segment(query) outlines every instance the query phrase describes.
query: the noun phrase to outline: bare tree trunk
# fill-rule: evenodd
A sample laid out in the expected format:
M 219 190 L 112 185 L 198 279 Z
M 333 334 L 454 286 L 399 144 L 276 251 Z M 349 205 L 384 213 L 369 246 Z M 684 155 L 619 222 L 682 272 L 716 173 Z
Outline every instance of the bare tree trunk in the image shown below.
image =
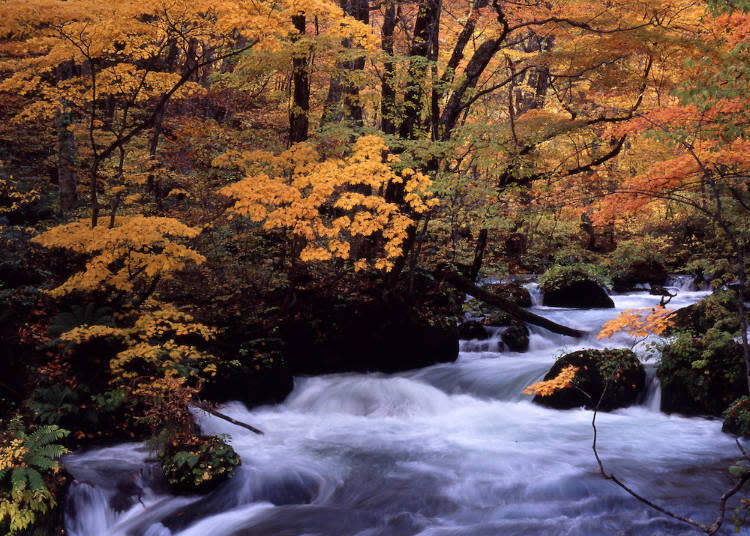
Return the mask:
M 381 104 L 380 108 L 381 118 L 381 129 L 386 134 L 394 134 L 396 131 L 396 124 L 394 120 L 396 112 L 396 93 L 394 83 L 394 79 L 395 71 L 393 62 L 388 59 L 393 56 L 394 48 L 393 35 L 398 20 L 397 5 L 399 0 L 389 0 L 386 9 L 381 32 L 381 46 L 386 55 L 381 92 Z
M 484 253 L 487 245 L 488 232 L 487 228 L 482 228 L 479 233 L 477 240 L 473 261 L 470 274 L 470 278 L 472 281 L 476 281 L 482 265 Z
M 306 53 L 298 51 L 293 58 L 293 71 L 292 75 L 293 83 L 293 96 L 290 114 L 290 132 L 289 139 L 291 144 L 304 141 L 308 138 L 309 118 L 309 106 L 310 88 L 309 75 L 307 65 L 308 58 Z M 301 13 L 292 17 L 293 24 L 300 34 L 304 36 L 306 29 L 306 17 L 304 13 Z
M 518 319 L 528 323 L 542 327 L 556 333 L 573 337 L 583 337 L 586 332 L 558 324 L 550 320 L 540 316 L 520 307 L 514 303 L 504 298 L 475 285 L 472 281 L 462 276 L 454 271 L 445 269 L 438 271 L 436 275 L 440 277 L 458 289 L 469 294 L 477 299 L 498 307 Z
M 344 119 L 350 120 L 361 126 L 363 118 L 362 106 L 359 101 L 359 88 L 352 78 L 352 74 L 364 69 L 365 61 L 364 50 L 361 55 L 344 61 L 338 61 L 335 66 L 336 72 L 331 78 L 323 116 L 324 121 L 338 122 Z M 369 0 L 339 0 L 340 7 L 351 16 L 362 23 L 369 24 Z M 343 48 L 348 51 L 352 50 L 352 44 L 351 39 L 344 39 L 342 43 Z
M 76 151 L 74 135 L 70 128 L 72 124 L 72 116 L 67 102 L 63 100 L 60 103 L 60 111 L 56 117 L 57 137 L 57 161 L 58 184 L 60 195 L 60 206 L 62 215 L 66 216 L 75 210 L 78 202 L 77 187 L 78 178 L 76 168 Z M 69 80 L 73 75 L 73 60 L 61 63 L 56 70 L 57 81 Z

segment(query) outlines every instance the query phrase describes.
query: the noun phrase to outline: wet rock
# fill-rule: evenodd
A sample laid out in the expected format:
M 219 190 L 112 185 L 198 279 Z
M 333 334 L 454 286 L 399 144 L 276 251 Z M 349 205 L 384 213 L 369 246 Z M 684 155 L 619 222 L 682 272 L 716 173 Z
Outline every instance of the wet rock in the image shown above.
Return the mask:
M 665 268 L 660 262 L 653 260 L 636 260 L 626 267 L 622 273 L 612 277 L 613 289 L 618 292 L 624 292 L 632 290 L 638 285 L 648 284 L 651 285 L 663 286 L 667 279 L 668 274 Z
M 662 387 L 661 410 L 667 413 L 679 413 L 689 415 L 712 415 L 719 416 L 731 403 L 747 393 L 744 359 L 741 346 L 735 341 L 730 333 L 712 329 L 705 337 L 696 337 L 688 333 L 682 333 L 671 343 L 663 347 L 661 359 L 657 372 Z
M 636 402 L 639 394 L 645 387 L 645 370 L 635 354 L 627 349 L 603 350 L 588 349 L 569 353 L 559 359 L 544 377 L 545 381 L 557 377 L 564 367 L 573 366 L 578 369 L 571 385 L 546 396 L 535 395 L 532 402 L 555 409 L 568 409 L 580 407 L 593 408 L 601 398 L 599 410 L 608 411 L 627 406 Z M 608 380 L 605 392 L 605 378 Z
M 589 280 L 580 280 L 561 284 L 555 288 L 547 290 L 543 290 L 543 305 L 554 307 L 564 307 L 588 309 L 593 308 L 614 308 L 614 303 L 605 290 L 597 282 Z
M 483 325 L 477 321 L 467 321 L 460 324 L 458 328 L 459 339 L 464 340 L 485 340 L 489 338 L 489 334 Z
M 501 337 L 502 340 L 510 351 L 515 352 L 526 352 L 529 347 L 529 331 L 526 325 L 519 322 L 515 322 L 502 332 Z
M 545 272 L 540 279 L 540 289 L 543 294 L 543 306 L 564 307 L 589 309 L 594 308 L 614 308 L 614 303 L 593 273 L 594 267 L 583 264 L 555 266 Z
M 528 290 L 520 284 L 516 282 L 506 282 L 504 283 L 495 283 L 484 286 L 486 290 L 502 297 L 521 307 L 532 307 L 532 299 Z

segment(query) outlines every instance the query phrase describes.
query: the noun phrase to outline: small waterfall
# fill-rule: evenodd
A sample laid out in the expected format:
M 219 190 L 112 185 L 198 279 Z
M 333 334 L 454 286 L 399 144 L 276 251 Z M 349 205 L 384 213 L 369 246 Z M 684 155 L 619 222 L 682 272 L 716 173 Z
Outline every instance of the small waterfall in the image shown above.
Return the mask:
M 109 528 L 115 523 L 116 515 L 110 506 L 108 498 L 100 488 L 86 482 L 74 481 L 71 485 L 66 500 L 65 509 L 66 513 L 65 520 L 66 533 L 76 536 L 100 536 L 107 533 Z
M 538 283 L 528 283 L 523 286 L 529 291 L 532 301 L 532 305 L 537 306 L 542 305 L 543 297 L 542 293 L 539 289 Z
M 645 383 L 645 389 L 640 401 L 641 405 L 642 405 L 651 411 L 659 412 L 661 407 L 661 390 L 660 381 L 656 374 L 657 369 L 656 365 L 645 365 L 646 378 Z
M 690 292 L 699 290 L 696 285 L 696 277 L 692 275 L 672 274 L 667 277 L 665 284 L 665 287 L 681 292 Z

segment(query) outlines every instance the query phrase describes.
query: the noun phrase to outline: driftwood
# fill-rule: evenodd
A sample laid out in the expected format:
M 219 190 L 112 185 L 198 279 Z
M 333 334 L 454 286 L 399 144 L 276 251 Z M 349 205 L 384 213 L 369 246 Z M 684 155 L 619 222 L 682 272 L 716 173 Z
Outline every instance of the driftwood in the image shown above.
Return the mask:
M 193 404 L 197 407 L 206 412 L 212 415 L 227 421 L 233 424 L 244 428 L 252 432 L 260 435 L 264 435 L 264 432 L 250 425 L 237 420 L 217 411 L 201 401 L 193 400 Z
M 511 302 L 476 285 L 469 279 L 451 270 L 441 270 L 437 275 L 458 289 L 472 296 L 477 299 L 497 307 L 522 321 L 545 328 L 552 332 L 568 336 L 580 338 L 584 336 L 586 332 L 558 324 L 550 320 L 530 312 Z

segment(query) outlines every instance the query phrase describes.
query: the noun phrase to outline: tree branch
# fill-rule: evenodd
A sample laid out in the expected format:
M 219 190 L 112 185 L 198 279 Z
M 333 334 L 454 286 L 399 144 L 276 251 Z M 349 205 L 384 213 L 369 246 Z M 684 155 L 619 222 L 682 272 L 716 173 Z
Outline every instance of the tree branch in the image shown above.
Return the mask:
M 451 270 L 444 269 L 439 271 L 437 275 L 460 290 L 480 300 L 498 307 L 520 320 L 542 327 L 556 333 L 568 336 L 580 338 L 587 334 L 585 331 L 579 330 L 558 324 L 550 320 L 530 312 L 505 299 L 479 287 L 470 280 Z
M 215 410 L 205 403 L 201 401 L 197 400 L 192 400 L 193 404 L 200 409 L 212 415 L 227 421 L 233 424 L 244 428 L 256 434 L 264 435 L 264 432 L 246 423 L 241 422 Z

